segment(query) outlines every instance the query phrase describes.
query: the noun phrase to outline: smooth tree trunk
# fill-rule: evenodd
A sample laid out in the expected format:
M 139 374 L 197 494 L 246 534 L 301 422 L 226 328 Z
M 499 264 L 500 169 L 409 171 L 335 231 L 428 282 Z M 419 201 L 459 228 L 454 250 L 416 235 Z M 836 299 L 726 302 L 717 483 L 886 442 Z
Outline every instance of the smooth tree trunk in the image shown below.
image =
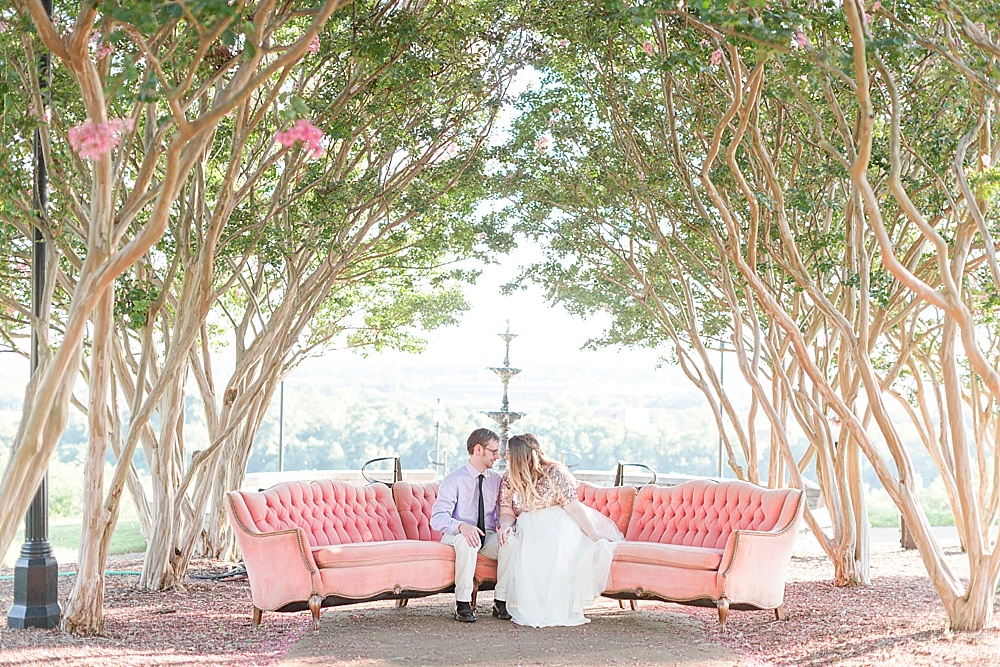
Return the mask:
M 104 633 L 104 570 L 112 532 L 107 530 L 111 517 L 103 502 L 105 457 L 110 433 L 109 404 L 112 365 L 110 357 L 112 340 L 114 295 L 112 288 L 108 288 L 94 312 L 94 332 L 92 346 L 88 409 L 89 447 L 84 473 L 83 520 L 76 578 L 62 618 L 63 630 L 76 635 L 100 635 Z

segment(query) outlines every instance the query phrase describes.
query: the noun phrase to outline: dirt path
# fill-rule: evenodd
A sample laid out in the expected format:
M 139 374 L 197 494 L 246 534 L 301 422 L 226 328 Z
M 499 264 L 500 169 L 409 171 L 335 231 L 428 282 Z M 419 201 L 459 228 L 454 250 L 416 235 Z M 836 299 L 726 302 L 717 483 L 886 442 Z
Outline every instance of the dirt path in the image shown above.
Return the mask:
M 873 531 L 871 587 L 833 588 L 831 565 L 811 539 L 801 537 L 791 564 L 785 598 L 788 622 L 776 622 L 772 612 L 731 611 L 726 635 L 719 635 L 715 609 L 642 602 L 638 611 L 620 610 L 616 602 L 600 598 L 591 624 L 577 628 L 523 629 L 487 616 L 492 594 L 484 594 L 479 605 L 480 622 L 467 626 L 451 621 L 453 596 L 441 595 L 411 602 L 407 609 L 397 609 L 389 602 L 325 609 L 319 634 L 310 632 L 308 612 L 286 614 L 266 613 L 262 627 L 252 626 L 248 583 L 189 579 L 183 590 L 159 593 L 137 591 L 137 576 L 109 575 L 106 588 L 106 635 L 81 639 L 56 630 L 8 630 L 0 619 L 0 666 L 59 665 L 63 667 L 280 667 L 418 665 L 644 665 L 730 667 L 991 667 L 1000 666 L 1000 628 L 971 633 L 948 632 L 945 613 L 916 552 L 900 550 L 894 531 Z M 968 577 L 968 561 L 951 534 L 942 531 L 942 547 L 957 576 Z M 11 570 L 0 568 L 0 611 L 6 612 L 12 600 Z M 129 572 L 141 568 L 141 556 L 114 557 L 108 569 Z M 224 573 L 231 566 L 213 561 L 195 561 L 192 574 Z M 74 577 L 59 577 L 59 601 L 65 605 Z M 68 574 L 74 564 L 59 565 Z M 1000 611 L 1000 592 L 994 606 Z
M 570 665 L 589 666 L 618 665 L 730 667 L 738 663 L 736 652 L 707 639 L 700 620 L 682 612 L 664 611 L 662 604 L 655 611 L 620 609 L 615 601 L 600 599 L 596 608 L 587 614 L 595 621 L 583 627 L 533 629 L 498 620 L 488 614 L 493 600 L 485 593 L 478 603 L 479 622 L 465 625 L 452 621 L 450 595 L 411 601 L 406 609 L 396 609 L 390 602 L 368 606 L 362 614 L 357 608 L 343 607 L 324 611 L 318 633 L 307 632 L 279 665 L 283 667 L 310 667 L 332 665 L 376 667 L 386 665 L 500 665 L 506 667 L 525 665 Z

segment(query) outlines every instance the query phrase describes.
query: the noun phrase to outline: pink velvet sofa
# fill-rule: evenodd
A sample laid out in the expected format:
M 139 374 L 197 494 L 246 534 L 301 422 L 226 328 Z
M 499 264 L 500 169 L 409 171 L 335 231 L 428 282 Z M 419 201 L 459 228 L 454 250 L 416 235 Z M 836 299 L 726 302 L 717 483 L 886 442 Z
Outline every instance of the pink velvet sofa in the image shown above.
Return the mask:
M 729 609 L 773 609 L 778 620 L 784 620 L 783 598 L 787 571 L 804 509 L 805 495 L 798 489 L 767 489 L 742 481 L 695 480 L 670 488 L 645 486 L 637 494 L 623 543 L 616 550 L 604 596 L 617 599 L 641 600 L 650 599 L 717 608 L 721 627 L 724 632 Z
M 260 624 L 262 611 L 292 611 L 310 608 L 316 626 L 321 607 L 395 598 L 402 607 L 409 598 L 451 591 L 454 585 L 454 549 L 439 542 L 441 535 L 430 528 L 430 515 L 439 485 L 397 482 L 391 490 L 380 484 L 364 487 L 326 480 L 317 482 L 288 482 L 259 493 L 235 491 L 229 493 L 230 516 L 247 568 L 253 604 L 254 624 Z M 655 600 L 717 607 L 723 632 L 729 609 L 774 609 L 777 619 L 784 619 L 783 600 L 785 578 L 804 507 L 804 494 L 794 489 L 771 490 L 741 481 L 696 480 L 673 487 L 599 487 L 580 482 L 578 499 L 612 519 L 627 538 L 617 549 L 604 595 L 619 600 Z M 496 561 L 480 556 L 475 570 L 476 590 L 491 588 L 496 580 Z
M 309 609 L 317 628 L 321 608 L 373 600 L 417 598 L 454 589 L 454 549 L 428 539 L 408 539 L 389 488 L 382 484 L 363 486 L 329 480 L 309 482 L 284 482 L 262 492 L 233 491 L 228 493 L 228 512 L 246 567 L 251 590 L 254 625 L 260 625 L 263 611 L 295 611 Z

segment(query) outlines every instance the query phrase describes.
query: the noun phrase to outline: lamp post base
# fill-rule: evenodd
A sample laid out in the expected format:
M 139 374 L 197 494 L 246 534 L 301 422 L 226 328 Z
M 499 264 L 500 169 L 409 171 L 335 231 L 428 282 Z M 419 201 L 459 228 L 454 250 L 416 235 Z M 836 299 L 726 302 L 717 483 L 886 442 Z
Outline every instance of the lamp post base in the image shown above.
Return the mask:
M 49 629 L 57 627 L 60 623 L 61 611 L 58 601 L 58 566 L 55 557 L 50 555 L 25 555 L 23 547 L 22 554 L 15 564 L 14 577 L 14 601 L 7 615 L 8 628 L 15 629 L 38 628 Z M 51 554 L 51 548 L 46 541 L 45 545 Z

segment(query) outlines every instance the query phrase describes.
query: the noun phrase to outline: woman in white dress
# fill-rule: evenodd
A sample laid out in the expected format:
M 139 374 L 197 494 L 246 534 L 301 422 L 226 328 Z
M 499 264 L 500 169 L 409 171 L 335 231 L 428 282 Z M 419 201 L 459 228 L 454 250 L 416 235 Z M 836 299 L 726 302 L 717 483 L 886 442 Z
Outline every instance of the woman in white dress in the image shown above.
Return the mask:
M 589 622 L 583 611 L 605 589 L 615 544 L 624 538 L 610 519 L 581 503 L 577 498 L 576 481 L 565 467 L 545 456 L 536 437 L 529 433 L 513 436 L 508 442 L 507 452 L 508 470 L 501 482 L 499 501 L 500 513 L 497 537 L 502 548 L 511 549 L 506 609 L 517 624 L 538 627 L 579 625 Z

